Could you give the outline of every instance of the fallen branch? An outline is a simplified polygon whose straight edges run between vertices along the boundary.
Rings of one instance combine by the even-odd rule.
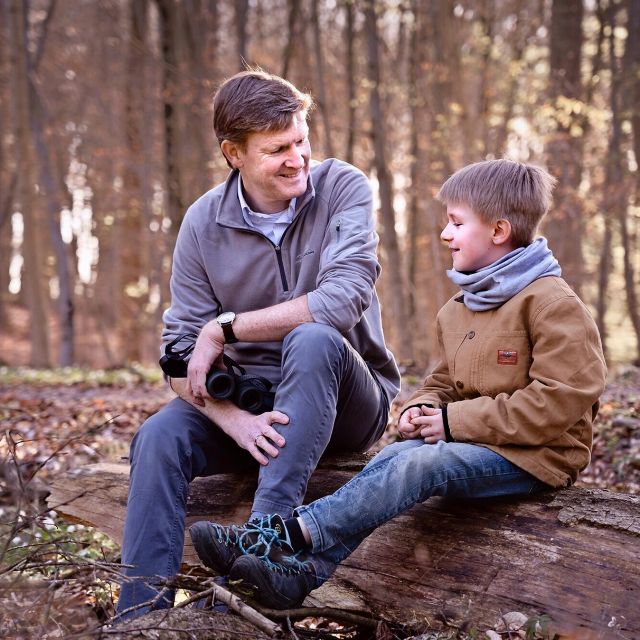
[[[226,605],[233,611],[239,614],[256,627],[271,637],[277,637],[282,635],[282,628],[256,610],[245,603],[237,596],[220,585],[213,583],[213,579],[209,579],[204,582],[205,589],[177,605],[176,608],[185,607],[194,602],[210,596],[214,602],[218,601]],[[206,584],[212,584],[207,589]]]

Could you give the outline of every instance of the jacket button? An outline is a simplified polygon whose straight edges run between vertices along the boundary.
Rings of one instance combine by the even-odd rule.
[[[476,336],[475,331],[471,330],[467,335],[467,337],[470,339],[472,339]]]
[[[464,385],[462,381],[457,381],[456,383],[456,387],[460,389],[461,389],[465,386]]]

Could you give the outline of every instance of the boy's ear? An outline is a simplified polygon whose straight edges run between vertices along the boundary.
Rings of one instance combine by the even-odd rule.
[[[242,150],[238,144],[226,139],[221,142],[220,147],[222,152],[228,162],[234,169],[238,169],[243,166],[242,155]]]
[[[494,224],[493,237],[492,239],[495,245],[502,245],[510,241],[512,236],[512,232],[511,223],[506,219],[498,219]]]

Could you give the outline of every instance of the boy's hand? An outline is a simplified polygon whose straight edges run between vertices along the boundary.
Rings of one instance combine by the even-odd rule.
[[[403,413],[400,418],[398,428],[399,432],[404,438],[408,439],[421,437],[426,444],[434,444],[441,440],[446,442],[446,438],[441,410],[423,405],[420,407],[412,407]]]
[[[403,412],[399,419],[398,428],[399,436],[404,439],[412,439],[420,437],[420,427],[416,427],[413,423],[413,419],[422,415],[421,407],[411,407],[404,412]]]
[[[420,427],[420,435],[426,444],[434,444],[441,440],[446,442],[446,437],[442,415],[442,411],[431,407],[421,406],[422,415],[413,419],[413,424]]]

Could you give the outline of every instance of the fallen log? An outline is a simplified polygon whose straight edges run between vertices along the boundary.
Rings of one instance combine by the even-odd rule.
[[[329,606],[356,610],[408,624],[413,628],[433,628],[445,623],[482,630],[493,627],[502,614],[517,610],[530,617],[551,616],[553,632],[581,640],[592,638],[640,638],[640,572],[640,497],[601,490],[576,488],[553,492],[523,498],[474,501],[454,501],[433,498],[375,531],[322,588],[312,593],[305,603],[311,606]],[[56,479],[47,504],[67,518],[93,526],[121,544],[127,490],[128,466],[102,464],[89,467]],[[234,474],[226,474],[195,480],[190,489],[187,525],[204,518],[228,524],[242,522],[247,519],[256,478]],[[310,483],[307,502],[338,488],[363,464],[343,460],[315,472]],[[199,564],[187,535],[183,561],[188,567]]]

